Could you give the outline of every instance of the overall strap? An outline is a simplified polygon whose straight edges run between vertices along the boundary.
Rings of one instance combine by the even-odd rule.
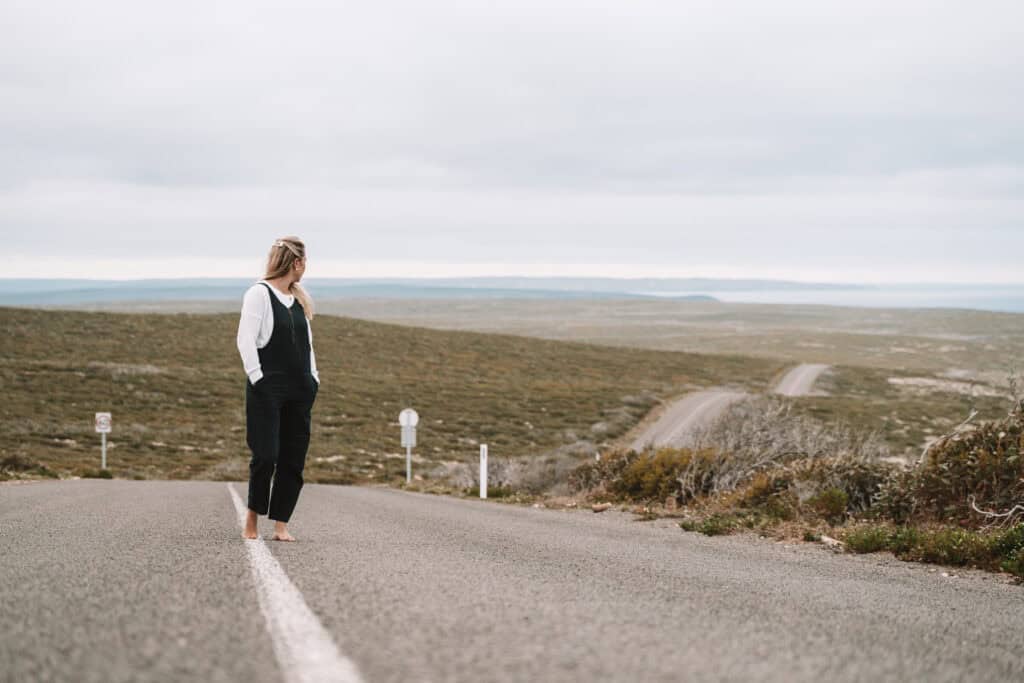
[[[275,300],[286,310],[290,310],[290,307],[284,305],[277,297],[275,293],[271,290],[271,286],[265,282],[257,283],[263,285],[267,290],[271,300],[271,303],[274,304]],[[295,301],[297,301],[297,298],[294,299],[293,306]]]

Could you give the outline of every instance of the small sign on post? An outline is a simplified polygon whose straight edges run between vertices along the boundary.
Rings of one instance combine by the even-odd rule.
[[[488,467],[488,446],[485,444],[481,444],[480,449],[480,498],[485,499],[487,498],[487,493],[488,475],[487,471]]]
[[[411,483],[411,450],[416,444],[416,429],[419,419],[418,413],[410,407],[401,411],[399,418],[399,423],[402,429],[401,443],[406,449],[406,479],[407,483]]]
[[[112,415],[108,412],[99,412],[95,414],[95,431],[101,434],[101,470],[107,470],[106,457],[106,435],[112,432]]]

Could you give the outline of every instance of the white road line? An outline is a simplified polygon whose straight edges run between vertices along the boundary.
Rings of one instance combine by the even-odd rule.
[[[259,604],[265,618],[276,658],[284,678],[289,683],[314,683],[321,682],[358,683],[362,681],[355,664],[340,653],[336,645],[306,603],[301,593],[291,582],[262,539],[243,541],[247,547]],[[239,518],[240,525],[244,528],[247,508],[234,488],[228,483],[228,488]]]

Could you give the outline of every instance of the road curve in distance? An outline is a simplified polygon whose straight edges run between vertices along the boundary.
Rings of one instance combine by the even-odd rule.
[[[647,428],[632,441],[631,448],[637,451],[649,446],[658,447],[684,447],[690,444],[694,429],[705,426],[721,414],[729,405],[747,397],[746,393],[719,389],[713,389],[693,393],[685,396],[671,404],[656,422]]]
[[[785,396],[795,397],[808,395],[818,379],[830,366],[823,364],[801,364],[788,371],[775,387],[773,393]]]

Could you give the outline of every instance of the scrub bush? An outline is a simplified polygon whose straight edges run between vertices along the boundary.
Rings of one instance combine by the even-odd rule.
[[[0,480],[30,477],[58,478],[57,474],[46,466],[31,460],[18,454],[13,454],[0,459]]]
[[[705,493],[719,493],[734,490],[761,472],[772,470],[786,464],[801,461],[807,463],[820,459],[832,459],[850,466],[857,462],[875,462],[890,453],[877,433],[860,431],[841,424],[828,424],[804,415],[794,414],[791,402],[774,397],[760,397],[738,402],[728,408],[706,428],[696,432],[693,438],[695,450],[713,453],[714,457],[709,466],[693,473],[685,473],[681,483],[684,496],[691,497]]]
[[[603,457],[599,460],[582,464],[569,474],[569,488],[575,492],[588,491],[605,493],[616,499],[639,502],[650,501],[663,501],[671,495],[682,503],[684,499],[680,485],[680,478],[684,472],[691,471],[709,472],[713,457],[710,453],[681,449],[664,448],[655,450],[614,452]]]
[[[831,523],[840,523],[846,516],[849,499],[848,495],[842,490],[838,488],[830,488],[823,491],[812,498],[808,502],[811,508],[825,519]]]
[[[979,527],[989,521],[971,509],[971,500],[975,501],[979,508],[995,511],[1006,511],[1024,502],[1024,460],[1020,457],[1024,446],[1024,408],[1018,403],[1012,412],[1003,420],[983,424],[970,431],[945,437],[928,450],[923,461],[904,483],[914,502],[911,517],[921,520],[951,520]]]
[[[677,496],[679,492],[678,478],[681,472],[700,456],[688,450],[663,449],[645,452],[634,458],[623,468],[618,478],[609,483],[609,491],[622,499],[635,500],[653,500],[664,501],[669,495]]]
[[[1024,549],[1019,549],[1011,554],[1005,561],[1001,563],[1001,569],[1019,578],[1024,579]]]

